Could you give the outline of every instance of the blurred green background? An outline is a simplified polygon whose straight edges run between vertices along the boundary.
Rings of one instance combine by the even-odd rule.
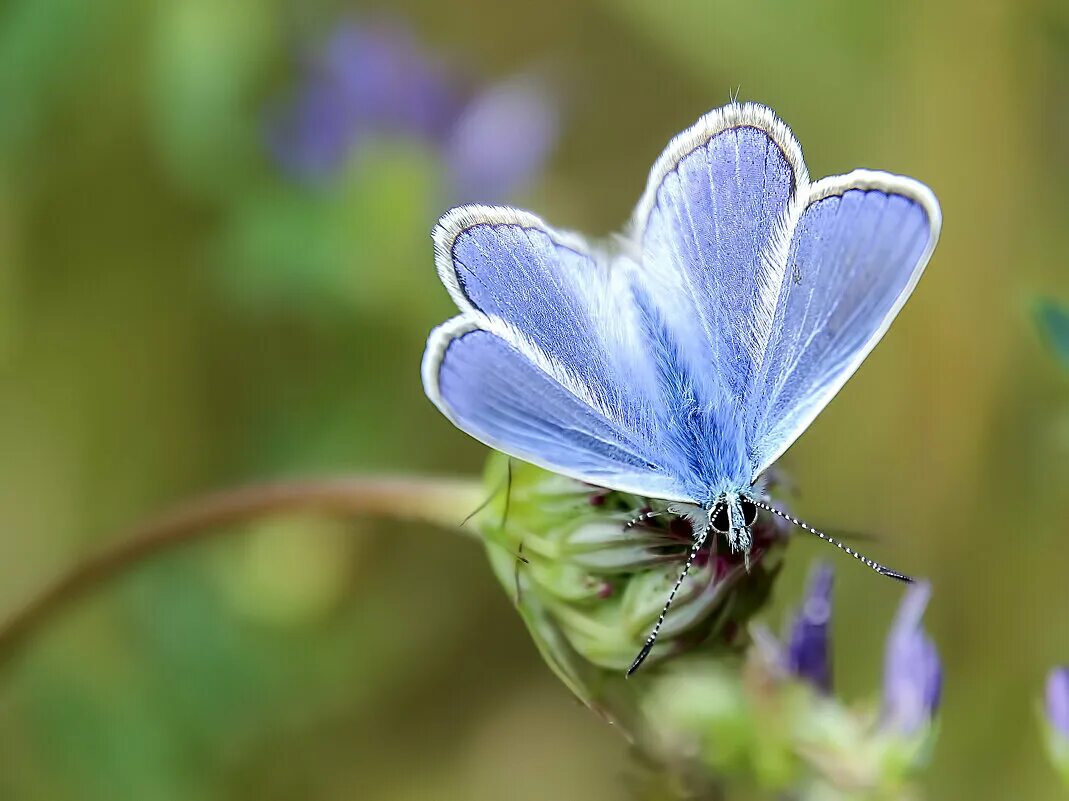
[[[732,95],[769,104],[795,129],[815,177],[864,165],[914,175],[932,186],[944,206],[944,235],[926,276],[884,343],[784,460],[802,493],[794,508],[814,522],[879,533],[870,555],[935,583],[928,624],[944,658],[946,681],[941,737],[924,787],[931,798],[1060,798],[1035,725],[1043,676],[1052,663],[1069,661],[1069,376],[1036,334],[1030,312],[1037,297],[1069,298],[1069,7],[1063,2],[916,2],[657,0],[352,4],[242,0],[9,0],[0,7],[0,609],[8,611],[77,558],[143,516],[203,490],[272,477],[360,471],[478,472],[485,450],[451,427],[422,396],[418,368],[426,331],[452,312],[434,273],[428,231],[437,215],[456,200],[508,200],[564,226],[603,235],[622,225],[666,139]],[[475,545],[431,529],[278,518],[153,561],[62,617],[0,676],[0,799],[612,799],[626,797],[630,759],[619,736],[574,702],[543,664]],[[836,643],[838,693],[854,699],[877,689],[884,634],[901,589],[839,559]],[[795,541],[776,597],[779,608],[793,604],[818,543]],[[380,85],[352,52],[375,45],[391,81]],[[340,118],[330,99],[363,97]]]

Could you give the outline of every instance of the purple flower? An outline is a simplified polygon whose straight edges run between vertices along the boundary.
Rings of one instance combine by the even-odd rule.
[[[1062,666],[1054,669],[1049,673],[1046,684],[1045,710],[1047,718],[1053,729],[1063,737],[1069,739],[1069,668]]]
[[[830,646],[831,601],[833,584],[833,572],[830,566],[819,562],[811,571],[804,602],[790,627],[787,637],[785,659],[787,668],[792,674],[809,682],[825,693],[831,692],[832,676]]]
[[[517,76],[491,86],[472,98],[456,122],[446,147],[446,156],[456,200],[463,202],[503,200],[515,187],[524,185],[534,177],[545,162],[557,140],[558,122],[556,111],[546,87],[531,76]]]
[[[361,26],[349,22],[338,27],[306,63],[301,83],[291,104],[279,115],[269,130],[269,146],[285,169],[303,178],[323,178],[341,166],[361,140],[371,133],[403,135],[426,139],[444,135],[456,113],[457,101],[443,68],[420,49],[408,29],[394,22],[381,21]]]
[[[307,61],[292,100],[274,115],[268,127],[268,146],[278,162],[291,176],[317,182],[331,177],[370,136],[408,137],[436,149],[445,161],[453,200],[500,201],[508,196],[540,170],[557,139],[557,112],[546,88],[531,78],[515,77],[487,87],[468,86],[456,70],[423,47],[404,24],[394,21],[341,24]]]
[[[883,721],[885,728],[908,736],[917,733],[929,722],[938,708],[941,694],[942,674],[941,665],[934,644],[921,627],[922,618],[930,593],[930,586],[924,582],[909,587],[897,614],[888,638],[885,659]]]

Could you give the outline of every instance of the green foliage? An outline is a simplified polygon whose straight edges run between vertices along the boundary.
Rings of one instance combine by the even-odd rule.
[[[1069,739],[1053,725],[1049,721],[1042,719],[1041,726],[1044,743],[1051,762],[1063,783],[1069,788]]]
[[[171,177],[188,191],[224,199],[241,189],[263,165],[262,123],[266,78],[280,46],[277,17],[270,4],[253,0],[237,0],[220,5],[206,0],[184,0],[180,2],[159,4],[150,25],[150,63],[145,86],[150,122],[157,145]]]

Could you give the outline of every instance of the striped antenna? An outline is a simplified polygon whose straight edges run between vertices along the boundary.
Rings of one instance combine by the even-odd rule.
[[[760,508],[767,510],[792,523],[798,527],[845,552],[881,575],[907,583],[912,583],[916,581],[911,577],[893,570],[864,556],[840,541],[816,529],[786,513],[771,506],[759,500],[753,499],[753,503]]]

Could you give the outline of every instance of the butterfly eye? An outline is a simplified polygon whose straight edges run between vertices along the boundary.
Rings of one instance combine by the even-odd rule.
[[[730,529],[730,522],[727,505],[722,503],[717,506],[716,511],[711,520],[711,524],[714,530],[723,534],[727,534]]]
[[[748,527],[752,526],[756,521],[758,513],[758,508],[752,500],[742,496],[740,503],[742,509],[744,525]]]

